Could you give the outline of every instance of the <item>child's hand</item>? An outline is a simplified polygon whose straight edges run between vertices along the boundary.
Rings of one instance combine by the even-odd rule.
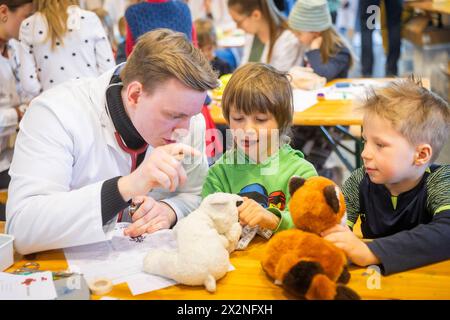
[[[337,225],[321,233],[321,236],[325,239],[331,242],[336,246],[344,251],[349,259],[354,263],[360,266],[366,266],[370,265],[379,264],[380,262],[376,256],[372,252],[364,242],[360,239],[346,226]]]
[[[320,35],[319,37],[315,38],[311,43],[310,48],[311,50],[320,49],[321,45],[322,45],[323,39]]]
[[[241,225],[248,225],[251,227],[258,225],[262,228],[267,229],[274,230],[277,228],[280,219],[275,215],[269,211],[268,211],[255,201],[251,199],[244,197],[244,203],[238,207],[240,221]]]

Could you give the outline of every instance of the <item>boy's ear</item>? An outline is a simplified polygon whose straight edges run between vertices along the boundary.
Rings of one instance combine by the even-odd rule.
[[[416,152],[415,157],[414,164],[418,166],[421,166],[426,164],[431,160],[433,153],[431,145],[427,144],[421,144],[416,147]]]

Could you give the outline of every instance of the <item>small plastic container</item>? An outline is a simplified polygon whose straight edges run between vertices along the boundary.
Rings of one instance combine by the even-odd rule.
[[[4,234],[0,234],[0,271],[3,271],[10,267],[14,262],[13,245],[14,237],[10,235]]]

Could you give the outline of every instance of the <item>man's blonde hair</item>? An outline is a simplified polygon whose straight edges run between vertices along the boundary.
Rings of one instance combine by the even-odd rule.
[[[222,99],[222,109],[225,120],[229,122],[231,108],[248,115],[260,112],[272,114],[276,120],[280,131],[282,135],[286,135],[292,123],[293,117],[293,95],[289,79],[287,73],[279,71],[268,64],[258,63],[248,63],[236,70],[225,88]]]
[[[447,102],[431,91],[423,87],[421,80],[417,80],[412,76],[406,80],[397,80],[390,83],[385,87],[377,88],[369,91],[367,98],[362,103],[361,108],[364,112],[365,116],[374,114],[389,121],[395,129],[399,131],[412,145],[417,145],[422,143],[426,143],[431,145],[433,153],[431,162],[435,161],[448,138],[450,127],[450,110]]]
[[[173,78],[177,79],[188,87],[198,91],[203,91],[214,89],[218,84],[217,74],[213,70],[209,62],[203,55],[200,50],[194,47],[189,41],[183,33],[177,32],[167,29],[156,29],[141,36],[121,73],[121,78],[125,87],[134,81],[138,81],[143,85],[144,89],[147,93],[151,93],[156,87]]]

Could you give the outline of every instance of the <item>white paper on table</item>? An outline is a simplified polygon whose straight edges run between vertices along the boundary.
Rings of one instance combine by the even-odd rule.
[[[323,88],[316,91],[316,94],[320,92],[325,94],[326,100],[353,100],[363,98],[366,93],[368,89],[380,87],[386,85],[386,83],[374,80],[360,79],[362,80],[354,80],[346,87],[338,87],[335,85]]]
[[[127,282],[129,288],[133,296],[139,295],[145,293],[156,290],[162,289],[177,284],[177,282],[173,280],[158,276],[144,273],[141,273],[128,277]]]
[[[6,273],[0,273],[0,300],[51,300],[56,299],[57,295],[53,280],[52,272],[46,271],[48,272],[40,272],[27,275],[17,275]]]
[[[297,112],[302,112],[318,103],[317,96],[317,92],[316,90],[310,91],[299,89],[294,89],[293,91],[294,111]]]
[[[145,235],[137,239],[133,239],[123,235],[123,230],[128,224],[124,223],[116,224],[116,228],[111,236],[111,240],[87,245],[63,249],[71,271],[82,273],[88,283],[100,278],[107,278],[115,284],[131,281],[138,275],[144,277],[149,275],[143,272],[143,261],[149,250],[159,248],[173,249],[176,248],[176,242],[174,234],[172,230],[162,230],[150,235]],[[161,284],[156,280],[153,285],[147,285],[147,291],[157,290]],[[151,283],[150,280],[145,283]]]
[[[156,290],[162,289],[177,284],[174,280],[149,274],[137,274],[133,276],[128,277],[127,282],[129,288],[133,296],[139,295],[145,293]],[[234,271],[235,267],[231,263],[228,272]]]

